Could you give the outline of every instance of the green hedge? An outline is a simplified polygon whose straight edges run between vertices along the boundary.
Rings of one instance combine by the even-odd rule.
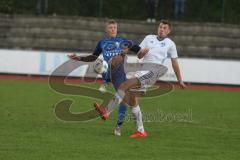
[[[82,16],[101,17],[105,17],[127,19],[139,19],[143,20],[147,18],[147,16],[145,0],[48,0],[48,15],[75,15]],[[185,13],[183,21],[200,22],[216,22],[235,23],[240,24],[240,0],[186,0],[185,7]],[[0,12],[7,14],[36,14],[36,4],[37,0],[0,0]],[[174,19],[174,0],[159,0],[159,4],[157,10],[157,19],[165,18],[170,19]]]

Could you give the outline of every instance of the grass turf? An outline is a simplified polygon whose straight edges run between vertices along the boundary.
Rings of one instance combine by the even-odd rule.
[[[113,131],[116,121],[116,113],[111,116],[110,120],[104,123],[99,119],[89,122],[66,122],[58,120],[54,113],[54,105],[63,98],[70,98],[76,100],[70,111],[76,112],[83,111],[89,108],[94,101],[85,97],[62,95],[51,90],[46,82],[5,81],[1,79],[0,87],[0,159],[6,159],[10,160],[15,159],[21,160],[32,159],[36,160],[41,159],[55,159],[62,160],[71,159],[75,160],[84,159],[153,159],[190,160],[194,159],[209,160],[217,159],[220,160],[235,160],[240,159],[240,129],[239,125],[240,121],[239,92],[210,91],[204,90],[176,90],[169,94],[152,99],[141,99],[140,105],[144,114],[162,112],[171,115],[177,115],[191,112],[191,122],[175,121],[145,122],[145,128],[150,135],[145,139],[130,139],[129,136],[135,129],[131,121],[124,123],[123,137],[114,137]]]

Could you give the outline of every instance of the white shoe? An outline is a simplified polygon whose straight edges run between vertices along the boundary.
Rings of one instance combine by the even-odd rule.
[[[121,136],[121,128],[120,127],[116,127],[114,131],[114,135],[119,136]]]
[[[99,89],[99,90],[101,93],[105,93],[107,90],[105,85],[103,84],[102,84]]]

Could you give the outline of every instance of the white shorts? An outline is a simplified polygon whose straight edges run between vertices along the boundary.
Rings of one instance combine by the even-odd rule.
[[[140,86],[136,88],[131,88],[130,91],[137,92],[146,92],[146,89],[150,87],[155,84],[157,80],[167,72],[167,67],[164,66],[159,64],[151,64],[151,66],[152,67],[148,68],[148,71],[144,70],[145,71],[130,72],[127,74],[127,78],[129,79],[133,78],[137,78],[140,82]],[[142,69],[145,68],[144,65]]]
[[[146,88],[151,86],[155,84],[157,80],[167,72],[167,67],[166,67],[162,65],[157,65],[149,71],[141,71],[136,73],[138,76],[137,77],[140,82],[141,86],[141,88],[144,87]]]
[[[136,72],[128,72],[126,76],[127,76],[127,79],[138,78],[142,75],[148,72],[149,71],[138,71]],[[135,87],[130,89],[129,90],[133,92],[146,92],[146,86],[141,87],[140,85],[139,87]]]

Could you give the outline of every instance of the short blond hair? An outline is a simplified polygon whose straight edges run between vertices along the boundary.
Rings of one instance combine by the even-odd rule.
[[[117,24],[117,21],[113,19],[109,19],[106,21],[106,25],[115,24]]]

